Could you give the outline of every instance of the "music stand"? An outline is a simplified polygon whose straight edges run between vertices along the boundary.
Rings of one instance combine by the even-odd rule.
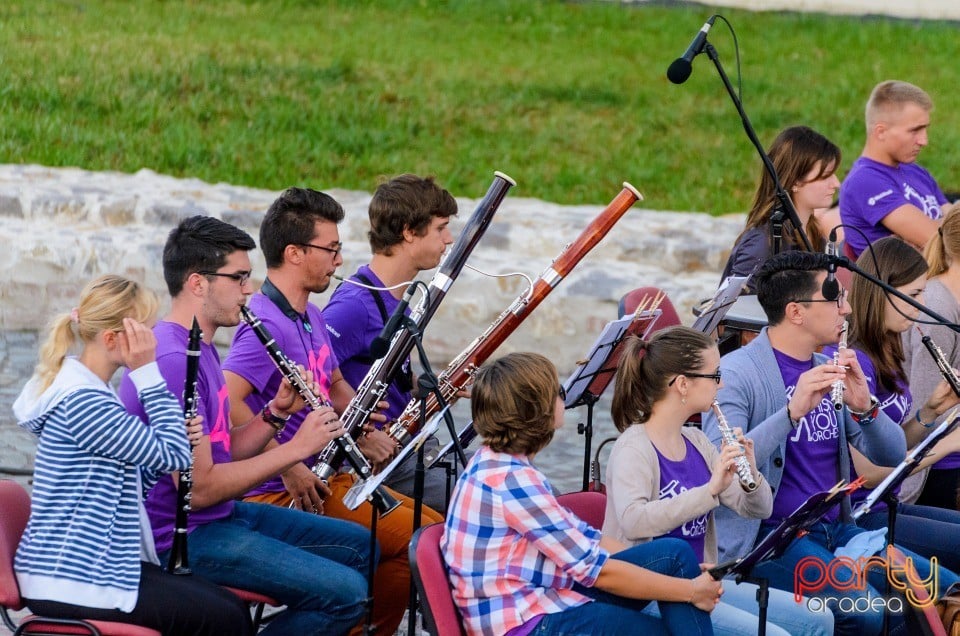
[[[578,424],[578,434],[585,434],[585,441],[583,479],[583,490],[588,490],[593,426],[593,407],[613,378],[627,337],[631,335],[637,335],[644,339],[648,337],[662,313],[659,309],[645,309],[642,301],[637,311],[629,316],[607,323],[588,353],[586,359],[579,362],[578,366],[563,385],[565,396],[565,409],[587,405],[587,422]],[[659,304],[658,300],[654,299],[652,304]]]
[[[759,636],[765,634],[769,589],[768,581],[762,578],[754,579],[750,575],[754,567],[762,561],[778,558],[798,535],[816,523],[843,498],[837,495],[848,494],[862,485],[863,477],[849,484],[842,480],[830,490],[813,494],[771,532],[748,554],[743,557],[718,565],[708,570],[709,574],[717,581],[730,573],[736,574],[736,582],[747,581],[758,585],[757,598],[759,609]]]
[[[436,464],[444,459],[448,453],[456,449],[457,443],[452,439],[444,445],[426,454],[425,463],[427,469],[431,468]],[[457,437],[459,442],[459,446],[463,449],[467,448],[477,436],[477,432],[473,427],[473,420],[471,419],[464,428],[457,432]]]
[[[365,480],[357,480],[344,496],[342,500],[345,506],[352,511],[358,508],[390,475],[408,456],[417,451],[430,435],[436,432],[449,407],[449,405],[432,417],[422,429],[411,439],[409,443],[403,446],[395,458],[379,473]]]
[[[728,276],[719,286],[712,299],[698,307],[699,315],[691,327],[702,333],[709,334],[716,330],[727,313],[739,297],[750,276]]]

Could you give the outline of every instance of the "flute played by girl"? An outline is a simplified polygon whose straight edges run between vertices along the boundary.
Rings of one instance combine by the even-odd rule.
[[[13,406],[19,424],[39,437],[30,518],[15,557],[15,570],[22,595],[31,611],[46,616],[114,621],[148,627],[170,635],[253,634],[247,609],[234,595],[198,577],[170,575],[160,567],[142,497],[158,479],[171,479],[165,474],[189,467],[191,455],[181,407],[160,375],[155,360],[156,341],[148,325],[153,323],[158,303],[154,294],[138,283],[108,274],[86,285],[77,308],[56,318],[41,351],[36,371]],[[108,382],[122,365],[129,368],[149,423],[127,413]],[[200,427],[194,419],[190,434],[199,438]],[[82,349],[76,358],[67,355],[77,343]]]
[[[689,542],[699,561],[716,562],[718,555],[713,510],[722,504],[747,518],[767,518],[772,511],[773,497],[770,485],[757,470],[752,441],[745,439],[738,427],[728,433],[739,443],[725,444],[719,452],[700,429],[683,426],[694,414],[711,409],[721,383],[720,356],[715,342],[707,335],[687,327],[679,326],[658,331],[647,343],[633,336],[627,344],[618,366],[612,408],[614,422],[621,434],[611,453],[607,469],[607,506],[603,532],[627,544],[644,545],[659,537],[674,537]],[[818,635],[833,635],[833,616],[828,612],[814,614],[785,591],[770,589],[767,634]],[[758,632],[757,585],[727,581],[723,599],[711,615],[715,632],[732,636]],[[738,473],[737,462],[744,456],[748,464]]]
[[[650,633],[713,634],[709,616],[722,592],[721,585],[701,570],[692,550],[684,541],[668,539],[627,549],[615,539],[602,535],[557,502],[547,478],[531,462],[563,423],[563,407],[556,368],[547,358],[535,353],[513,353],[481,367],[474,378],[471,404],[475,427],[483,441],[459,478],[448,511],[441,546],[453,588],[453,595],[468,634],[519,636],[529,634],[626,634],[650,629]],[[645,614],[642,610],[650,600],[659,600],[662,620]]]

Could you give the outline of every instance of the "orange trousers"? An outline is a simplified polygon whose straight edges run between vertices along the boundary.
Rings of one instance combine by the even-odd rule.
[[[411,577],[408,555],[408,548],[413,532],[414,503],[412,499],[393,490],[386,489],[402,503],[385,516],[380,517],[377,522],[377,539],[380,549],[380,558],[374,578],[374,622],[377,634],[394,634],[401,622],[407,605]],[[355,510],[348,509],[343,503],[343,497],[355,481],[355,477],[347,473],[339,473],[331,479],[329,485],[333,494],[324,500],[324,514],[329,517],[355,522],[367,528],[371,525],[372,506],[366,501]],[[287,491],[246,497],[246,501],[288,506],[292,499]],[[421,508],[421,526],[443,521],[443,516],[427,506]],[[363,622],[350,633],[356,635],[362,633]]]

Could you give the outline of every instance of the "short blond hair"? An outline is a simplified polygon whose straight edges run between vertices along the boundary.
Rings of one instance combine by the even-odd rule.
[[[471,392],[471,404],[474,428],[492,450],[511,454],[532,455],[545,447],[552,439],[554,432],[553,421],[559,389],[559,382],[556,369],[552,362],[542,355],[530,352],[516,352],[482,366],[476,373]]]
[[[933,102],[929,95],[922,89],[910,83],[896,80],[887,80],[875,86],[866,104],[865,117],[868,136],[875,125],[895,112],[899,112],[904,106],[911,103],[919,106],[927,112],[933,111]]]

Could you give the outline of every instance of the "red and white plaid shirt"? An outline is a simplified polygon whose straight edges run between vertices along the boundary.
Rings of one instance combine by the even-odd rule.
[[[440,544],[453,586],[454,599],[464,618],[467,633],[500,636],[540,615],[555,613],[590,602],[589,598],[573,589],[575,583],[592,588],[610,553],[600,547],[601,533],[558,503],[545,476],[524,456],[495,452],[483,445],[474,455],[457,482]]]

